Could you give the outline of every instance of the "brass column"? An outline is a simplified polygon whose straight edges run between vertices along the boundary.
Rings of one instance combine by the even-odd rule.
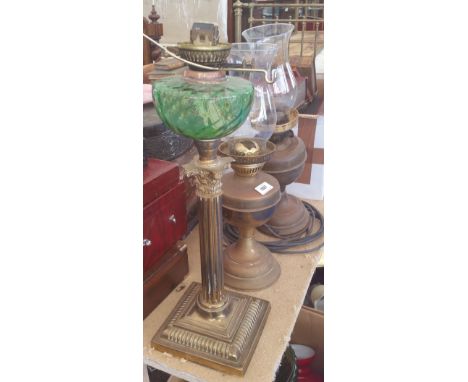
[[[196,192],[199,199],[199,224],[202,291],[198,297],[197,304],[203,311],[211,313],[221,311],[226,308],[227,298],[223,291],[224,285],[222,250],[223,233],[222,228],[222,208],[221,197],[222,193],[221,178],[224,170],[228,167],[232,159],[218,157],[216,153],[221,140],[207,140],[203,141],[194,141],[199,153],[199,159],[183,167],[187,176],[194,175],[197,188]]]
[[[199,225],[202,284],[193,282],[153,338],[152,346],[161,351],[168,352],[228,373],[243,375],[247,368],[266,321],[271,306],[267,301],[231,291],[224,290],[224,273],[222,243],[223,236],[222,205],[221,201],[222,189],[221,179],[224,171],[234,159],[229,157],[218,157],[216,153],[221,140],[194,141],[200,154],[192,162],[184,166],[185,176],[194,176],[199,203]]]

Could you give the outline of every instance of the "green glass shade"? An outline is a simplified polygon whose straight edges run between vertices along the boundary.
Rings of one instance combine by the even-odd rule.
[[[253,87],[250,82],[238,77],[227,77],[223,80],[218,82],[201,82],[188,80],[183,77],[170,77],[153,82],[153,98],[157,113],[166,126],[178,134],[197,140],[207,140],[221,138],[233,132],[245,121],[249,113],[253,99]]]

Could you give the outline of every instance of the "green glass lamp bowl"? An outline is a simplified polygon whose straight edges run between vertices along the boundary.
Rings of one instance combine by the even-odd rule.
[[[209,140],[225,137],[237,129],[247,119],[253,100],[253,87],[250,82],[239,77],[227,77],[221,81],[211,82],[200,82],[187,79],[183,77],[171,77],[159,80],[153,82],[153,98],[156,110],[164,124],[176,133],[197,140]]]

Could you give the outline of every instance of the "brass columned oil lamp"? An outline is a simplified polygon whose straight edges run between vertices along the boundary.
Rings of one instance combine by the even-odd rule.
[[[214,25],[195,23],[191,31],[191,42],[178,44],[179,53],[190,66],[183,76],[163,79],[153,83],[153,96],[156,109],[166,126],[179,134],[194,139],[199,153],[192,162],[183,167],[187,176],[194,176],[199,205],[199,227],[202,284],[193,282],[152,339],[152,346],[159,350],[174,354],[225,372],[244,375],[266,321],[270,308],[269,301],[225,290],[224,285],[222,242],[222,186],[221,179],[224,171],[234,159],[227,157],[217,157],[220,138],[227,136],[239,127],[247,117],[253,100],[253,87],[249,81],[239,78],[225,76],[224,71],[198,70],[206,65],[221,67],[229,53],[230,45],[218,42],[218,30]]]
[[[265,163],[271,156],[275,149],[275,144],[260,138],[233,138],[220,146],[219,151],[225,156],[233,157],[235,161],[230,164],[235,173],[230,173],[223,176],[223,215],[226,221],[239,228],[239,240],[226,248],[224,258],[224,268],[226,284],[231,287],[243,290],[254,290],[266,288],[275,282],[280,277],[280,266],[269,250],[262,244],[257,242],[254,237],[255,229],[270,220],[281,197],[280,186],[277,180],[272,176],[261,171]]]

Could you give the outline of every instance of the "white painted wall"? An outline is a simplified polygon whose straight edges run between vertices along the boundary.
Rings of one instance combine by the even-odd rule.
[[[219,27],[221,41],[227,41],[227,0],[154,0],[156,10],[161,17],[158,21],[164,24],[164,35],[160,41],[164,43],[175,43],[189,40],[189,32],[193,22],[206,22],[217,23]],[[143,16],[148,16],[151,11],[152,0],[143,0]]]

